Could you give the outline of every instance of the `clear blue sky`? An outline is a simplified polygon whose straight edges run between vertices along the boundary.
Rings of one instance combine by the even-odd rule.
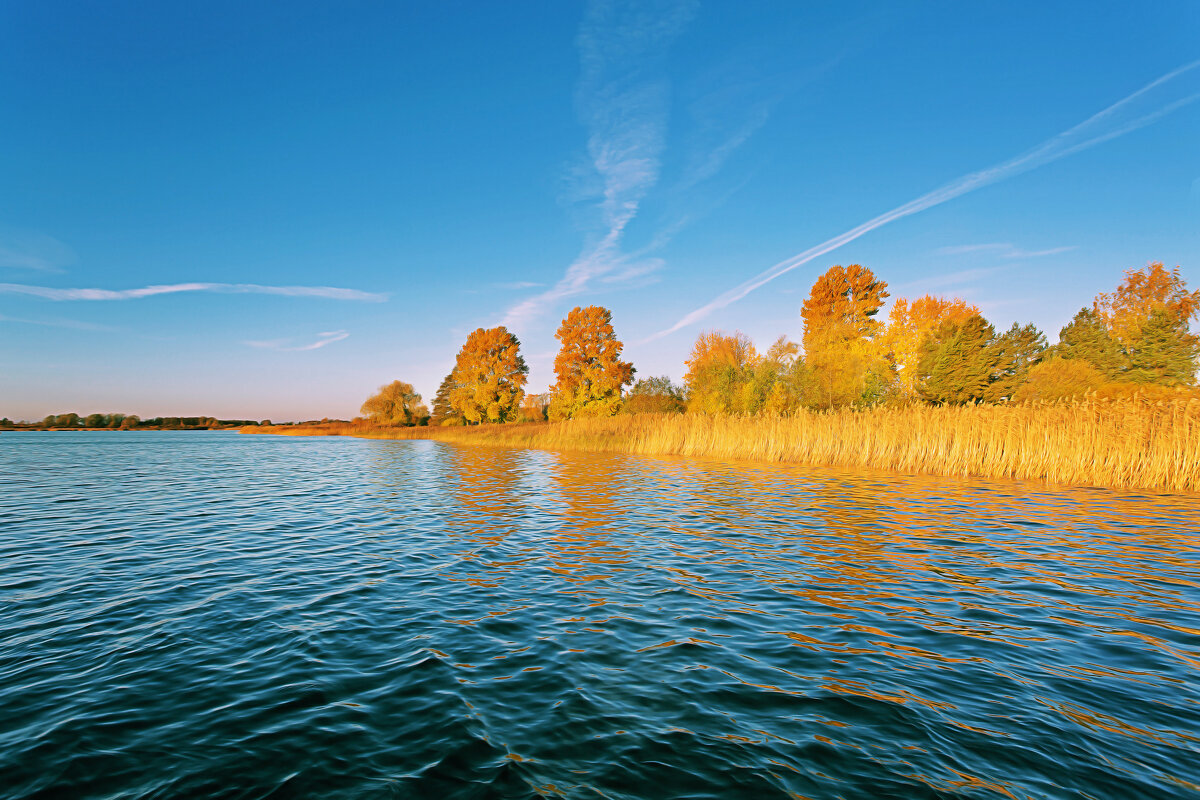
[[[580,3],[555,1],[523,3],[4,3],[0,14],[0,416],[31,419],[69,411],[294,419],[353,416],[374,387],[400,377],[430,398],[469,330],[507,322],[522,339],[534,392],[551,383],[556,324],[574,305],[607,305],[640,375],[680,375],[692,340],[705,328],[740,329],[765,346],[779,334],[800,335],[799,307],[815,276],[835,263],[864,263],[890,283],[895,297],[934,292],[975,301],[998,327],[1032,320],[1050,335],[1127,269],[1162,259],[1200,286],[1200,101],[1200,4],[970,3]],[[792,258],[769,282],[754,278]]]

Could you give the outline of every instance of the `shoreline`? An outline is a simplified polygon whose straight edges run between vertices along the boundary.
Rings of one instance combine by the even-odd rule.
[[[241,433],[300,436],[348,436],[375,439],[429,439],[459,444],[671,456],[695,456],[748,461],[879,469],[927,475],[1040,480],[1052,484],[1177,492],[1200,492],[1200,401],[1131,399],[995,406],[911,406],[779,416],[710,416],[698,414],[650,414],[499,425],[389,428],[363,423],[242,428]]]

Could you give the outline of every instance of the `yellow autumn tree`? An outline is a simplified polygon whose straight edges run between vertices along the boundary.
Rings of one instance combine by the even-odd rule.
[[[367,399],[361,407],[361,412],[377,425],[396,426],[408,426],[422,424],[428,420],[429,412],[420,395],[416,393],[411,384],[397,380],[380,387],[378,392]]]
[[[688,370],[684,377],[684,383],[688,393],[688,411],[712,414],[745,412],[746,388],[752,381],[759,356],[751,340],[740,331],[730,335],[719,330],[700,333],[686,362]]]
[[[874,401],[886,391],[890,372],[877,341],[880,324],[875,317],[887,296],[886,282],[878,279],[870,269],[856,263],[846,267],[835,265],[818,277],[800,311],[805,327],[803,339],[805,359],[813,392],[813,406],[829,408]]]
[[[904,298],[896,298],[892,303],[886,328],[880,336],[880,343],[884,352],[890,357],[898,372],[896,380],[898,390],[902,397],[910,399],[917,396],[917,369],[922,343],[942,322],[949,321],[960,323],[973,316],[980,313],[978,308],[958,298],[949,299],[927,295],[911,301]]]
[[[1153,262],[1143,269],[1125,271],[1125,278],[1115,292],[1098,294],[1094,303],[1094,310],[1105,323],[1111,333],[1122,345],[1129,347],[1138,336],[1154,312],[1161,309],[1174,321],[1185,327],[1200,310],[1200,290],[1188,291],[1178,266],[1166,271],[1163,262]]]
[[[554,364],[557,381],[551,389],[552,399],[549,409],[549,419],[556,420],[584,416],[613,416],[620,410],[622,389],[633,381],[634,368],[631,363],[620,360],[623,344],[615,335],[609,310],[598,305],[584,308],[575,307],[562,322],[556,334],[561,345]]]
[[[517,419],[524,393],[523,388],[527,379],[528,367],[519,352],[520,343],[516,337],[503,326],[488,329],[478,328],[470,334],[458,355],[453,373],[455,384],[450,391],[450,406],[469,424],[508,422]]]

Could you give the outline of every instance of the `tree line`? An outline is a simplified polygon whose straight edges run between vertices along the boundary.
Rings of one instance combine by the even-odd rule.
[[[178,430],[201,430],[222,429],[272,424],[270,420],[225,420],[212,417],[156,417],[144,419],[135,414],[113,413],[94,413],[83,416],[77,413],[49,415],[37,422],[14,422],[7,417],[0,419],[0,428],[25,429],[103,429],[120,430],[155,429]]]
[[[1100,294],[1061,329],[1055,346],[1031,323],[999,331],[964,299],[929,296],[893,299],[886,320],[879,317],[888,295],[887,284],[863,265],[833,266],[816,280],[802,307],[803,333],[800,343],[781,336],[762,354],[742,332],[705,331],[693,344],[681,386],[664,376],[634,380],[634,365],[621,359],[623,345],[613,330],[610,310],[595,305],[571,310],[555,334],[561,345],[554,363],[556,382],[544,393],[526,394],[527,369],[517,338],[503,326],[471,332],[428,408],[410,384],[395,380],[366,401],[361,411],[376,425],[467,425],[654,412],[683,412],[717,414],[787,413],[914,403],[949,405],[1066,399],[1087,394],[1175,393],[1195,386],[1200,357],[1200,338],[1190,332],[1190,322],[1200,311],[1200,290],[1189,291],[1178,267],[1168,270],[1158,261],[1140,270],[1129,270],[1114,292]]]

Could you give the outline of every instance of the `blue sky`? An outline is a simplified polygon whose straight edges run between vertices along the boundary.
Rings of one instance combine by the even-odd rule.
[[[1128,269],[1161,259],[1200,286],[1200,4],[966,3],[555,2],[535,3],[368,3],[322,4],[6,3],[0,14],[0,416],[31,419],[68,411],[295,419],[353,416],[374,387],[400,377],[430,398],[469,330],[506,323],[521,336],[535,392],[551,383],[556,325],[574,305],[606,305],[640,375],[680,375],[692,342],[704,328],[741,329],[765,347],[779,334],[800,337],[799,306],[816,276],[833,264],[863,263],[889,282],[894,297],[936,293],[974,301],[998,328],[1032,320],[1050,335]]]

